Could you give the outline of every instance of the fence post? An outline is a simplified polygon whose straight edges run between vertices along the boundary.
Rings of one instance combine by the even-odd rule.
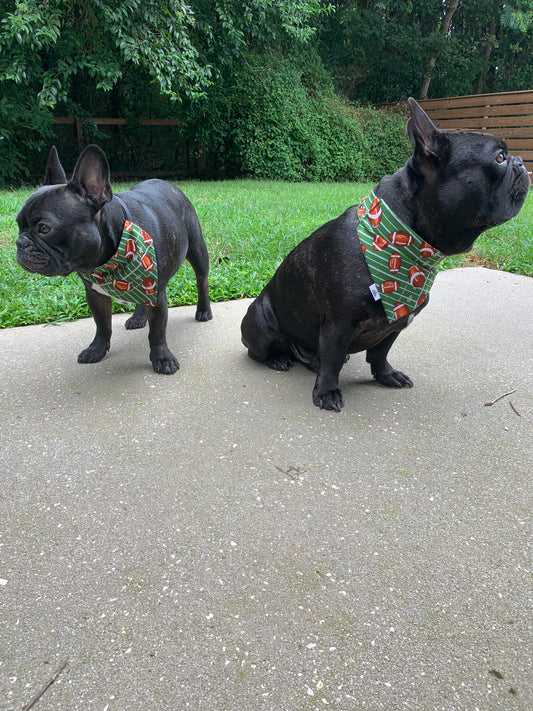
[[[206,159],[205,144],[201,143],[198,147],[198,151],[197,168],[200,173],[206,170]]]
[[[77,118],[75,122],[78,147],[80,152],[83,150],[85,143],[82,126],[81,121]]]

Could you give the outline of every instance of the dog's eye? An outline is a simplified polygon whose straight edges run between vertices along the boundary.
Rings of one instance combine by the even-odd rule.
[[[44,222],[40,222],[37,226],[37,230],[39,234],[43,234],[44,235],[49,233],[51,228],[45,223]]]
[[[497,155],[496,160],[496,161],[498,164],[502,164],[506,159],[506,155],[504,151],[502,151]]]

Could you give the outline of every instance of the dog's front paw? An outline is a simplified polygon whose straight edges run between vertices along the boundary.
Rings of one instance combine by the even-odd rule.
[[[161,374],[170,375],[175,373],[179,368],[179,364],[177,360],[167,348],[166,350],[156,354],[153,351],[150,355],[154,372]]]
[[[197,309],[195,316],[195,319],[200,322],[204,322],[208,321],[212,319],[212,312],[210,308],[208,308],[205,310]]]
[[[316,406],[322,409],[331,410],[338,412],[340,412],[345,403],[340,389],[336,388],[332,390],[324,391],[323,392],[315,388],[313,392],[313,401]]]
[[[109,342],[98,342],[94,341],[90,345],[79,354],[77,359],[79,363],[96,363],[102,360],[108,351],[110,346]]]
[[[400,371],[394,369],[389,365],[387,364],[388,367],[378,371],[373,372],[373,375],[376,381],[388,387],[395,387],[399,388],[406,387],[410,388],[413,387],[413,382],[408,376]]]

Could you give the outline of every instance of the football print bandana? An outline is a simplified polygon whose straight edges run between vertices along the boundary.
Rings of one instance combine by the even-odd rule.
[[[426,300],[436,275],[435,268],[442,259],[446,256],[430,245],[415,233],[393,213],[384,201],[372,192],[360,203],[358,210],[359,222],[357,231],[368,267],[374,283],[369,289],[376,301],[381,300],[388,320],[392,322],[410,313]]]
[[[122,236],[117,251],[110,261],[100,266],[89,274],[81,275],[84,280],[91,282],[96,290],[109,296],[124,304],[132,304],[141,303],[155,307],[157,300],[157,285],[158,281],[156,257],[152,238],[140,227],[126,220],[124,224]]]

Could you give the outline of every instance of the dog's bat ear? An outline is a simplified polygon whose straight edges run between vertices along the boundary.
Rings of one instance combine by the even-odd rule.
[[[429,117],[414,99],[411,96],[408,100],[411,111],[411,117],[408,122],[407,127],[408,134],[414,153],[414,161],[418,168],[423,161],[440,162],[446,159],[449,154],[449,142],[446,132],[439,130],[433,123]]]
[[[43,185],[52,185],[65,184],[67,180],[65,172],[59,160],[59,159],[56,147],[52,146],[49,153],[47,162],[46,171],[43,180]]]
[[[86,199],[99,211],[104,205],[112,199],[112,192],[110,184],[110,171],[107,159],[101,148],[95,145],[89,145],[84,149],[79,158],[74,169],[72,177],[68,185],[72,189]]]

